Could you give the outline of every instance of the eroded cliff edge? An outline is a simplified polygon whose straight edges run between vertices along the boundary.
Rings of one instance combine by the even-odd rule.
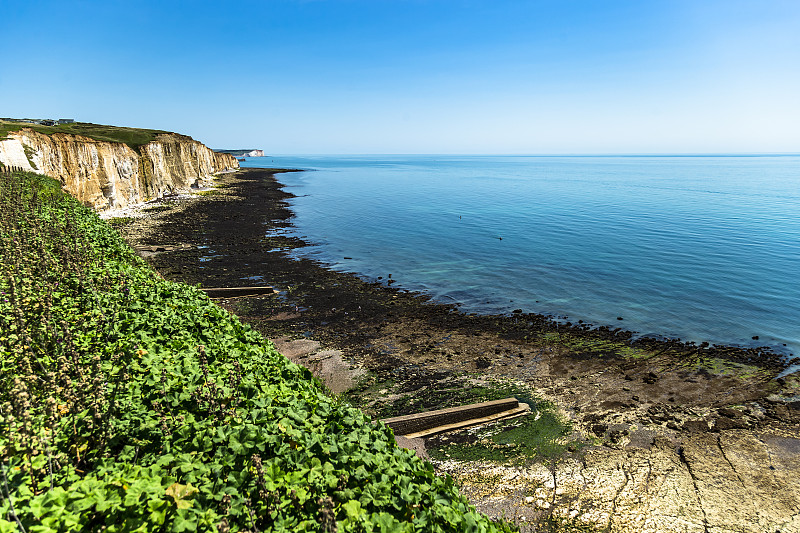
[[[153,140],[135,148],[120,142],[102,141],[79,135],[64,133],[45,134],[26,128],[17,131],[9,132],[7,138],[0,140],[0,162],[6,167],[41,173],[59,180],[67,191],[83,203],[100,211],[124,207],[174,193],[188,190],[209,184],[213,174],[240,167],[233,155],[216,152],[188,136],[172,133],[159,133]]]

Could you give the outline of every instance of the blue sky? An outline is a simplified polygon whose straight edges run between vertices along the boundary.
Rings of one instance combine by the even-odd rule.
[[[252,2],[157,1],[0,1],[0,116],[70,118],[90,122],[179,131],[217,148],[258,147],[275,154],[363,153],[691,153],[800,152],[800,2],[793,0],[490,1],[280,0]]]

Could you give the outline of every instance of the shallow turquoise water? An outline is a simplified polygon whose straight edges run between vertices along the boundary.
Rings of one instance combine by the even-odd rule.
[[[291,200],[298,234],[314,245],[297,252],[342,270],[356,272],[368,278],[391,275],[401,287],[427,292],[439,301],[460,303],[466,311],[507,313],[517,309],[628,329],[644,334],[723,344],[768,346],[787,355],[800,352],[800,156],[311,156],[250,158],[242,165],[305,168],[314,172],[282,174],[279,179],[298,197]]]

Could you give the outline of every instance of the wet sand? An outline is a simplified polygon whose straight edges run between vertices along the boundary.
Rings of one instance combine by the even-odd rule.
[[[574,428],[573,439],[583,444],[578,452],[565,452],[563,464],[587,464],[587,457],[603,457],[599,464],[642,453],[662,453],[666,464],[673,460],[688,483],[685,498],[697,500],[697,517],[686,522],[710,527],[717,504],[739,493],[706,495],[694,476],[705,457],[697,447],[712,439],[722,452],[747,448],[742,442],[778,440],[792,450],[800,430],[800,381],[795,375],[775,379],[788,364],[779,356],[761,350],[706,346],[651,339],[632,340],[632,334],[620,329],[591,329],[581,324],[560,325],[543,316],[518,312],[503,316],[480,316],[460,313],[457,306],[432,303],[424,296],[395,287],[388,272],[382,279],[364,280],[353,274],[334,272],[311,260],[290,258],[289,251],[306,243],[285,233],[293,217],[286,200],[292,196],[279,183],[280,174],[263,169],[250,169],[218,177],[216,191],[187,199],[160,202],[145,214],[118,227],[132,245],[161,247],[168,251],[145,254],[148,260],[165,278],[211,287],[270,285],[279,291],[278,295],[220,300],[221,304],[306,363],[347,399],[377,419],[489,399],[507,393],[552,401]],[[438,467],[453,474],[480,509],[524,523],[561,504],[569,518],[610,528],[608,515],[575,513],[574,502],[557,504],[552,486],[553,503],[546,506],[513,488],[486,493],[469,465],[440,462]],[[796,506],[800,517],[800,495],[788,490],[788,501],[775,508],[778,518],[757,516],[756,526],[791,523],[780,520]],[[633,505],[630,516],[665,516],[656,531],[691,530],[667,525],[673,512],[659,504],[642,510]],[[336,354],[338,363],[325,368],[326,357],[315,357],[321,350]],[[620,509],[616,495],[613,502],[595,501],[592,508]],[[723,482],[733,473],[720,470],[708,475]],[[751,518],[733,519],[729,513],[719,512],[720,519],[743,523]],[[787,473],[800,473],[791,453]],[[433,447],[448,445],[440,439],[429,442]]]

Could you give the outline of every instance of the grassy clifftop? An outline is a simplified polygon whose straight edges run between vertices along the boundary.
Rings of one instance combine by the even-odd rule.
[[[135,149],[154,140],[160,134],[171,133],[167,131],[111,126],[77,122],[73,123],[50,126],[16,122],[0,121],[0,139],[5,138],[10,131],[17,131],[26,128],[48,135],[55,133],[64,133],[84,136],[98,141],[117,142],[125,144]]]
[[[371,423],[362,412],[325,395],[308,371],[277,354],[272,344],[211,302],[196,288],[166,281],[142,262],[108,225],[60,191],[58,183],[36,174],[0,175],[0,459],[0,531],[101,531],[497,531],[509,529],[476,513],[448,478],[436,476],[430,465],[395,445],[390,429]]]

